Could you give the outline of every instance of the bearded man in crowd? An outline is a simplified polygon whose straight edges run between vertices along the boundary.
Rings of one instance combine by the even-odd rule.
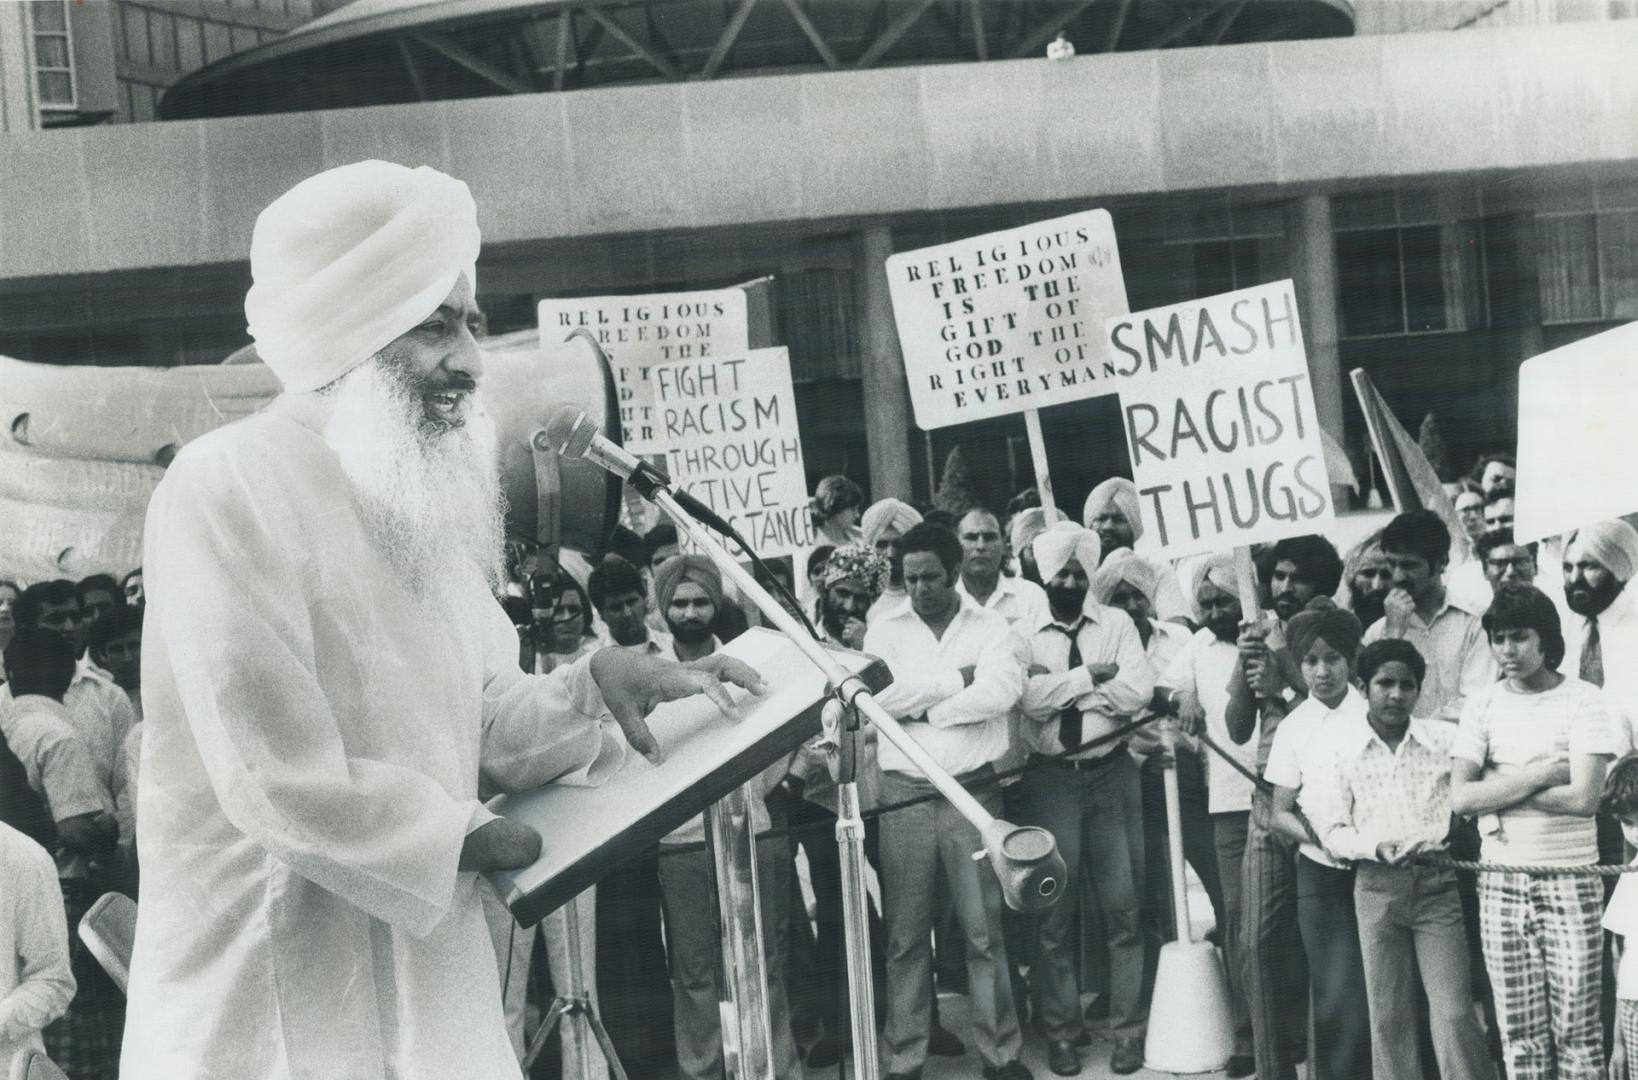
[[[519,670],[515,632],[494,595],[505,583],[494,428],[475,396],[483,373],[474,290],[479,243],[476,210],[466,185],[437,171],[370,161],[330,170],[298,184],[259,215],[251,242],[250,333],[285,392],[264,411],[199,438],[179,453],[154,494],[146,524],[145,730],[138,802],[143,881],[121,1075],[131,1080],[183,1077],[491,1078],[521,1075],[502,1020],[499,974],[480,906],[476,873],[525,866],[539,855],[539,834],[484,810],[482,797],[557,781],[595,782],[623,753],[600,721],[611,712],[635,750],[658,755],[643,717],[652,702],[704,692],[729,707],[719,674],[759,691],[761,681],[745,666],[719,660],[691,668],[621,649],[603,649],[545,677]]]
[[[889,560],[890,572],[888,581],[882,593],[870,610],[870,621],[902,604],[907,597],[902,576],[902,558],[898,543],[909,530],[923,521],[922,515],[909,504],[894,498],[885,498],[867,508],[859,521],[865,543]]]

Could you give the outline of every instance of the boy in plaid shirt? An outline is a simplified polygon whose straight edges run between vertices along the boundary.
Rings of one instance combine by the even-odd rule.
[[[1495,1073],[1474,1011],[1466,933],[1454,871],[1412,862],[1420,852],[1442,849],[1450,826],[1450,747],[1455,733],[1447,722],[1413,716],[1428,665],[1413,645],[1403,639],[1386,639],[1370,644],[1359,654],[1356,669],[1366,691],[1367,716],[1336,735],[1334,798],[1317,800],[1313,824],[1328,854],[1355,862],[1354,899],[1369,1009],[1373,1074],[1395,1080],[1422,1080],[1424,1073],[1416,1038],[1416,986],[1419,979],[1427,999],[1434,1050],[1443,1080],[1494,1080]]]
[[[1623,749],[1600,689],[1556,671],[1566,651],[1557,611],[1551,600],[1533,586],[1512,584],[1499,587],[1482,623],[1503,678],[1467,699],[1453,751],[1452,800],[1456,813],[1477,816],[1486,861],[1574,867],[1598,862],[1594,818],[1608,762]],[[1602,886],[1596,877],[1507,873],[1480,874],[1481,933],[1485,962],[1495,993],[1507,1071],[1511,1080],[1602,1080],[1604,1064],[1600,1015]]]

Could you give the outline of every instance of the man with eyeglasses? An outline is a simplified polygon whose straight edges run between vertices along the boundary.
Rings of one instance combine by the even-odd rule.
[[[1516,542],[1511,526],[1485,533],[1476,544],[1476,555],[1482,566],[1486,580],[1493,589],[1503,584],[1534,584],[1537,572],[1537,547],[1536,543],[1520,544]]]
[[[36,627],[59,633],[71,642],[77,658],[73,679],[62,700],[71,723],[90,753],[97,777],[111,798],[124,742],[138,718],[129,698],[108,673],[96,665],[87,653],[88,624],[83,615],[76,584],[65,580],[57,580],[30,585],[18,599],[15,609],[17,627]],[[9,691],[0,695],[0,706],[9,702]]]

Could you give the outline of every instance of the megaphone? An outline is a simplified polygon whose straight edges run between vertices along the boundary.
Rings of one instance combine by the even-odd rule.
[[[484,343],[485,372],[480,384],[483,404],[496,423],[501,481],[507,504],[506,527],[511,538],[552,549],[560,546],[578,550],[595,559],[603,551],[618,520],[621,482],[589,461],[561,458],[542,436],[546,423],[566,406],[575,406],[597,421],[609,438],[618,439],[620,427],[616,390],[608,361],[592,339],[579,335],[566,341],[541,340],[538,331],[530,330],[490,339]]]

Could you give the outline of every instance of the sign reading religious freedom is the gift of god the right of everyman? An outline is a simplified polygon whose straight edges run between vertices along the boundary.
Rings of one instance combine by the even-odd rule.
[[[1027,226],[893,255],[885,263],[917,426],[926,430],[1048,407],[1113,391],[1101,384],[1106,348],[1101,329],[1105,318],[1128,311],[1112,220],[1106,210],[1091,210]]]

